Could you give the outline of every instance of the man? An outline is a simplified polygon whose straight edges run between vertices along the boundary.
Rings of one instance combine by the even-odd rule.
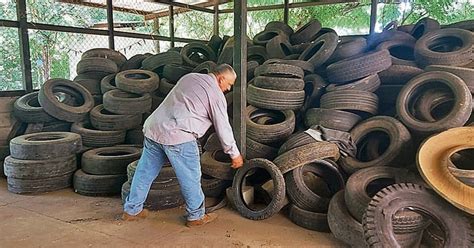
[[[212,124],[213,124],[224,150],[232,159],[232,168],[236,169],[242,166],[243,160],[237,147],[228,118],[226,100],[223,93],[229,90],[236,80],[236,74],[231,66],[224,64],[218,66],[214,73],[206,74],[191,73],[182,77],[162,103],[145,122],[143,129],[145,138],[143,152],[136,169],[128,196],[124,205],[124,212],[122,218],[126,220],[134,220],[147,217],[148,211],[143,206],[153,181],[158,175],[167,157],[168,158],[177,176],[184,199],[186,203],[187,219],[186,225],[190,227],[202,225],[217,219],[217,214],[205,214],[204,195],[201,186],[201,175],[199,151],[196,138],[203,136]]]

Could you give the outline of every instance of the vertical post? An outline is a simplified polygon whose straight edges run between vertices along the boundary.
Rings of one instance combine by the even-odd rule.
[[[284,23],[288,24],[289,20],[289,0],[285,0],[284,3]]]
[[[27,92],[33,91],[33,85],[32,81],[30,53],[29,38],[27,23],[26,0],[17,0],[16,11],[17,9],[17,19],[19,23],[19,29],[18,27],[20,46],[21,64],[23,80],[23,89]]]
[[[173,6],[169,6],[169,31],[171,43],[170,45],[171,47],[175,47],[175,36],[174,19],[174,8]]]
[[[217,0],[215,2],[214,9],[213,30],[213,34],[215,35],[219,35],[219,1]]]
[[[377,17],[377,8],[378,0],[371,0],[371,7],[370,24],[370,29],[369,34],[373,34],[375,30],[376,23]]]
[[[159,19],[158,17],[154,19],[153,26],[153,33],[157,35],[160,35],[160,29],[159,31],[160,27]],[[158,40],[154,40],[155,44],[155,47],[156,53],[160,53],[160,41]]]
[[[107,0],[107,19],[109,36],[108,38],[109,44],[109,48],[111,49],[115,49],[114,36],[114,30],[113,11],[113,1],[111,0]]]
[[[237,74],[237,80],[236,80],[233,92],[233,129],[237,144],[241,152],[243,157],[245,157],[246,151],[246,124],[245,120],[246,108],[247,64],[247,0],[241,0],[237,1],[234,1],[234,32],[235,42],[233,54],[233,62],[234,68]]]

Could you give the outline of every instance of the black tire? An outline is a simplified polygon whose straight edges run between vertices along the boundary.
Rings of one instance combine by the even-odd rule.
[[[306,61],[298,60],[276,59],[270,59],[264,62],[266,63],[263,64],[286,64],[295,66],[299,67],[304,70],[305,75],[308,74],[314,73],[314,66],[310,63]]]
[[[313,64],[315,68],[320,66],[324,64],[330,57],[335,50],[337,46],[338,40],[339,38],[337,34],[331,32],[322,35],[315,40],[308,48],[304,50],[302,54],[300,55],[299,60],[307,61]]]
[[[287,24],[283,22],[279,21],[272,21],[268,23],[267,23],[265,27],[266,30],[275,30],[275,29],[283,31],[287,36],[289,36],[294,33],[293,29]]]
[[[100,80],[105,77],[111,74],[107,72],[93,71],[92,72],[88,72],[80,74],[79,74],[72,80],[75,81],[81,80],[85,79],[90,80],[90,79],[95,80]]]
[[[147,57],[146,59],[142,61],[142,65],[141,69],[153,71],[159,75],[162,74],[165,65],[170,64],[183,64],[183,59],[180,53],[175,51],[170,51],[162,53],[161,53]]]
[[[173,64],[169,64],[164,66],[163,73],[163,77],[174,83],[178,82],[179,79],[185,75],[192,72],[193,71],[193,67],[186,66],[184,65]]]
[[[169,94],[175,85],[175,84],[170,83],[166,78],[163,78],[160,83],[158,90],[161,94],[165,95],[165,96]]]
[[[59,121],[57,121],[53,122],[45,123],[43,126],[42,132],[70,132],[70,130],[72,123]]]
[[[113,61],[109,59],[105,58],[93,57],[95,58],[89,57],[91,58],[83,58],[78,62],[76,72],[77,70],[77,74],[80,74],[94,72],[99,72],[108,74],[117,73],[118,69],[117,64]]]
[[[361,121],[362,118],[359,116],[350,112],[343,111],[337,110],[316,108],[312,108],[307,110],[305,117],[305,126],[309,128],[314,125],[320,125],[324,127],[341,131],[347,132],[351,130],[357,123]]]
[[[124,92],[117,89],[109,91],[104,94],[103,101],[104,108],[108,111],[113,113],[120,114],[130,115],[149,112],[152,106],[152,99],[150,94],[145,94],[141,95],[130,93]]]
[[[391,56],[392,61],[392,65],[405,65],[412,66],[416,67],[416,64],[414,54],[415,42],[411,43],[408,43],[404,41],[396,40],[387,41],[382,43],[377,46],[376,50],[383,50],[385,49],[389,51]]]
[[[342,40],[343,37],[341,37],[341,40],[338,44],[332,55],[330,57],[326,62],[326,64],[330,64],[341,60],[355,56],[361,54],[365,52],[367,47],[367,42],[365,38],[358,38],[347,40],[346,41]]]
[[[95,130],[89,122],[76,122],[71,127],[71,132],[81,135],[82,140],[82,144],[87,147],[106,147],[124,143],[125,139],[126,130],[111,131]]]
[[[373,198],[369,204],[363,220],[364,237],[370,247],[395,247],[399,243],[394,239],[391,225],[394,214],[399,210],[403,208],[411,207],[429,215],[434,217],[437,221],[443,227],[446,238],[444,246],[449,247],[470,247],[474,245],[472,230],[468,220],[462,212],[456,209],[436,195],[418,185],[409,183],[393,184],[378,192]]]
[[[120,68],[127,60],[125,56],[119,52],[111,49],[105,48],[95,48],[87,51],[83,53],[81,57],[82,59],[87,58],[106,58],[115,62],[118,67]]]
[[[408,43],[412,43],[416,42],[416,39],[410,34],[402,31],[394,30],[390,30],[380,33],[375,33],[371,35],[367,38],[368,49],[370,50],[373,49],[383,42],[393,40],[398,40],[403,41]]]
[[[236,209],[243,217],[254,220],[262,220],[270,217],[277,213],[283,208],[285,199],[285,182],[282,174],[276,166],[272,162],[265,159],[252,159],[239,169],[235,175],[232,187],[233,189],[233,197]],[[274,188],[271,201],[265,208],[258,210],[254,210],[248,207],[241,194],[244,183],[243,182],[247,174],[254,169],[263,169],[270,175]]]
[[[276,142],[283,141],[287,138],[293,133],[295,126],[295,116],[293,111],[288,110],[280,112],[275,111],[263,110],[252,106],[248,106],[246,110],[247,112],[246,117],[247,133],[247,137],[254,140],[264,144],[270,144]],[[272,118],[271,124],[259,124],[255,122],[254,119],[262,116],[268,116]]]
[[[255,71],[256,69],[259,65],[259,63],[255,61],[248,61],[247,64],[247,82],[250,82],[255,76]]]
[[[249,48],[248,46],[247,56],[247,60],[250,61],[255,61],[259,63],[259,64],[263,64],[267,59],[268,61],[268,56],[266,48],[263,46],[250,46]]]
[[[348,157],[341,157],[340,164],[346,173],[351,174],[358,170],[369,167],[385,165],[390,165],[400,167],[409,164],[413,159],[413,147],[410,133],[406,127],[399,121],[393,117],[385,116],[375,116],[360,123],[351,130],[351,138],[359,150],[363,142],[371,133],[374,138],[381,138],[385,137],[377,135],[381,132],[388,136],[389,144],[385,151],[381,152],[380,156],[373,160],[363,159],[362,155],[355,158],[347,156]],[[360,152],[362,153],[365,151],[361,150]]]
[[[75,78],[73,82],[75,82],[84,87],[93,95],[100,95],[101,93],[100,84],[101,80],[97,79],[78,79],[77,81]]]
[[[142,150],[140,148],[131,146],[116,146],[114,147],[106,147],[93,149],[86,152],[82,155],[81,168],[85,173],[95,175],[110,175],[127,174],[127,166],[132,162],[140,158]]]
[[[191,42],[184,46],[180,53],[183,58],[183,61],[187,64],[193,67],[197,66],[201,63],[207,61],[217,61],[217,57],[213,50],[210,47],[203,43],[199,42]],[[198,56],[196,60],[192,55],[196,53],[201,53],[203,57],[204,58],[202,58]]]
[[[474,32],[474,20],[464,20],[466,21],[461,21],[447,25],[445,28],[456,28],[468,30],[472,32]]]
[[[258,142],[253,140],[247,137],[246,142],[246,159],[248,160],[256,158],[264,158],[269,160],[273,160],[278,154],[278,148]]]
[[[270,76],[286,78],[296,78],[303,79],[304,77],[304,71],[300,68],[296,66],[285,64],[265,64],[256,68],[255,72],[255,76]]]
[[[15,138],[10,141],[10,148],[11,156],[16,159],[33,160],[40,160],[53,159],[59,157],[65,157],[76,154],[81,148],[81,138],[78,134],[65,132],[45,132],[41,133],[37,133],[24,135]]]
[[[201,157],[201,171],[205,174],[218,179],[227,180],[232,180],[236,171],[231,167],[231,161],[230,157],[221,150],[210,152],[204,152]]]
[[[4,170],[5,176],[20,179],[39,179],[62,176],[68,174],[72,174],[77,168],[76,159],[76,155],[71,155],[67,157],[62,157],[44,160],[24,160],[12,158],[11,156],[6,157],[3,164],[5,171]]]
[[[205,74],[207,74],[215,71],[215,69],[217,66],[217,64],[213,61],[208,61],[204,62],[195,67],[192,72],[200,73]]]
[[[362,224],[352,217],[347,208],[345,204],[344,191],[341,190],[340,192],[336,193],[333,197],[330,202],[328,211],[327,215],[329,228],[334,236],[339,240],[350,246],[355,247],[366,247],[366,243],[363,234],[364,231],[362,227]]]
[[[392,65],[387,69],[383,71],[378,73],[380,80],[382,85],[403,85],[407,84],[410,80],[424,72],[424,70],[419,68],[415,66],[405,65]]]
[[[362,222],[363,216],[371,199],[377,192],[386,187],[393,184],[407,182],[414,182],[415,179],[413,174],[406,169],[397,168],[382,166],[374,166],[374,167],[363,169],[356,172],[348,178],[344,194],[344,197],[347,208],[351,214],[358,222]]]
[[[107,196],[116,195],[120,194],[122,185],[127,181],[127,174],[115,175],[91,175],[86,173],[81,170],[79,170],[74,173],[74,177],[73,181],[74,191],[79,194],[87,196]]]
[[[421,135],[436,133],[450,128],[462,126],[467,122],[472,111],[472,96],[467,86],[462,79],[448,72],[436,71],[424,73],[414,78],[406,85],[402,89],[397,99],[397,114],[402,122],[410,129]],[[450,89],[454,97],[454,106],[448,114],[435,122],[428,122],[416,119],[410,112],[409,106],[416,100],[416,95],[430,87],[441,85]]]
[[[468,87],[470,91],[474,94],[474,69],[468,68],[450,66],[436,65],[431,65],[426,67],[425,66],[425,71],[443,71],[451,73],[461,78]]]
[[[114,114],[106,110],[102,104],[93,108],[90,113],[90,121],[92,126],[98,130],[111,131],[126,130],[133,129],[140,126],[142,121],[142,117],[140,114],[132,115],[124,115]]]
[[[295,110],[301,108],[304,102],[305,95],[305,91],[282,91],[259,88],[251,84],[248,87],[248,95],[247,102],[252,105],[258,107],[266,109],[275,110]]]
[[[304,89],[305,84],[303,80],[304,79],[288,78],[271,77],[263,76],[256,76],[253,81],[253,85],[260,88],[267,89],[275,90],[288,91],[300,91]]]
[[[337,84],[331,84],[326,87],[326,91],[328,92],[342,90],[358,90],[370,92],[375,92],[379,87],[381,83],[381,81],[377,73],[364,78],[345,84],[335,85]]]
[[[318,142],[317,140],[316,140],[311,136],[305,132],[298,132],[300,133],[295,133],[290,136],[282,145],[278,151],[278,155],[280,155],[292,149],[308,144]]]
[[[411,35],[417,39],[421,38],[421,37],[430,32],[433,31],[440,29],[440,24],[438,21],[428,17],[427,17],[420,19],[415,25],[410,33],[411,33]]]
[[[75,122],[83,120],[94,105],[94,101],[92,96],[87,89],[80,85],[69,80],[63,79],[50,79],[44,83],[38,94],[38,99],[40,104],[47,113],[55,118],[69,122]],[[78,106],[70,105],[59,101],[55,94],[58,91],[67,93],[71,92],[78,95],[82,100]]]
[[[289,211],[289,219],[297,225],[305,228],[311,230],[321,232],[330,232],[328,223],[327,218],[327,214],[323,213],[312,212],[304,210],[293,204],[290,204]]]
[[[160,81],[159,77],[156,73],[144,70],[140,70],[136,69],[137,70],[129,70],[120,72],[116,74],[115,79],[117,88],[130,93],[140,94],[149,93],[155,91],[158,87]]]
[[[307,109],[315,107],[319,107],[321,97],[325,91],[325,87],[327,86],[327,82],[320,76],[316,74],[312,74],[305,76],[304,80],[305,82],[305,102],[303,106],[302,111],[306,111]]]
[[[378,111],[378,98],[376,94],[369,92],[365,91],[353,90],[341,90],[339,91],[335,91],[329,92],[325,94],[321,97],[321,108],[328,109],[344,110],[349,111],[353,111],[370,114],[372,115],[376,115]]]
[[[223,39],[218,36],[219,35],[212,35],[210,39],[207,44],[214,52],[217,56],[218,55],[219,49],[223,44]]]
[[[290,36],[291,43],[294,44],[299,44],[313,41],[318,35],[318,33],[321,29],[321,24],[318,20],[314,19],[312,19],[307,23],[303,26],[299,28]]]
[[[232,183],[231,181],[214,178],[211,177],[206,175],[202,175],[201,180],[201,185],[203,192],[206,197],[218,197],[222,196],[225,192],[226,188],[230,187]]]
[[[362,54],[346,59],[337,62],[330,65],[326,68],[326,71],[329,81],[335,83],[341,83],[348,82],[359,79],[363,78],[370,75],[375,74],[388,68],[392,65],[392,62],[388,50],[381,50]]]
[[[415,49],[415,60],[421,67],[425,67],[429,65],[443,65],[460,66],[468,64],[473,61],[472,48],[474,45],[474,38],[471,32],[466,30],[453,28],[449,28],[445,29],[441,29],[433,31],[423,36],[416,42]],[[446,46],[447,47],[439,48],[442,46]]]
[[[21,179],[10,177],[7,178],[8,190],[13,193],[20,194],[30,194],[48,192],[56,191],[62,189],[70,187],[72,184],[72,173],[66,174],[61,176],[37,179]]]
[[[115,73],[107,76],[102,79],[100,85],[102,95],[111,90],[117,89],[116,83],[115,80],[116,75]]]
[[[179,183],[176,175],[174,170],[171,166],[171,165],[168,160],[162,167],[159,174],[153,181],[151,187],[151,189],[158,190],[164,190],[168,188],[172,188],[176,189],[177,187],[179,190]],[[134,175],[138,164],[139,159],[128,164],[127,169],[126,168],[127,173],[128,183],[132,184]]]
[[[344,188],[344,179],[342,175],[339,171],[337,165],[331,161],[319,160],[312,163],[297,168],[285,174],[285,179],[287,194],[292,203],[302,209],[308,211],[322,213],[326,213],[328,209],[330,198],[340,190]],[[309,173],[313,175],[313,177],[309,177]]]
[[[127,130],[126,134],[125,141],[126,144],[130,144],[143,145],[144,141],[143,127],[141,126],[138,127],[133,129]]]
[[[178,187],[173,187],[165,190],[161,189],[160,190],[150,189],[146,200],[144,204],[144,207],[153,211],[160,210],[168,209],[178,207],[184,204],[184,201],[181,195],[180,188]],[[130,189],[130,185],[127,181],[122,186],[121,192],[122,198],[122,202],[124,202],[129,193]]]
[[[397,30],[400,31],[407,33],[411,33],[411,32],[413,29],[415,25],[416,24],[407,24],[405,25],[401,25],[397,27]]]
[[[282,31],[278,29],[266,29],[256,34],[253,39],[253,44],[260,46],[265,46],[274,38],[278,36],[281,36],[288,40],[288,38],[286,34]]]
[[[287,36],[279,35],[277,36],[276,36],[266,43],[266,50],[269,58],[279,58],[281,59],[289,55],[293,54],[293,50]]]
[[[22,122],[28,123],[49,122],[55,121],[56,119],[45,112],[38,102],[38,92],[32,92],[18,98],[15,102],[13,106],[13,114],[16,118]]]
[[[120,68],[120,71],[131,70],[140,68],[143,60],[147,58],[149,56],[142,54],[136,54],[126,61],[123,64]]]
[[[280,170],[282,174],[284,174],[304,165],[320,160],[328,158],[332,159],[336,162],[339,158],[339,150],[336,144],[325,142],[316,142],[314,143],[310,143],[290,150],[283,153],[276,158],[275,158],[274,162]]]

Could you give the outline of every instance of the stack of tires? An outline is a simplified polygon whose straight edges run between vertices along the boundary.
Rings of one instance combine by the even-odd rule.
[[[183,205],[184,201],[182,197],[178,180],[174,171],[170,164],[165,164],[162,168],[157,178],[153,182],[151,186],[150,190],[144,205],[147,209],[154,210],[159,210],[177,207]],[[127,197],[128,197],[135,172],[137,167],[138,161],[134,161],[127,166],[127,178],[121,186],[121,192],[122,200],[124,203]]]
[[[10,141],[10,156],[6,157],[4,163],[5,174],[7,177],[8,191],[21,194],[26,193],[35,193],[48,192],[70,187],[72,183],[72,176],[77,167],[76,158],[76,154],[81,148],[81,137],[75,133],[63,132],[45,132],[23,135],[15,138]]]

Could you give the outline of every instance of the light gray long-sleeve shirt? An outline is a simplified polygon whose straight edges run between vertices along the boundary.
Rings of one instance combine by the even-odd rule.
[[[223,93],[217,83],[216,77],[212,74],[205,74],[191,73],[182,77],[161,104],[147,119],[144,124],[143,131],[146,137],[160,144],[171,145],[179,144],[191,141],[203,136],[208,129],[213,125],[223,147],[223,151],[228,154],[233,158],[237,157],[240,153],[237,147],[229,121],[227,110],[227,104]]]

